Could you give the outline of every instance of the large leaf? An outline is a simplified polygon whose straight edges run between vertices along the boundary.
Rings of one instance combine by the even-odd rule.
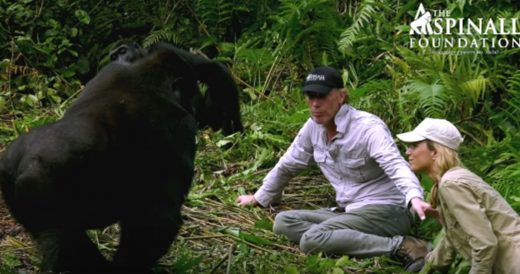
[[[403,88],[409,92],[415,93],[419,96],[417,104],[427,117],[442,117],[446,114],[448,99],[443,92],[443,86],[437,82],[431,83],[427,83],[420,80],[414,80],[409,81],[407,85]]]

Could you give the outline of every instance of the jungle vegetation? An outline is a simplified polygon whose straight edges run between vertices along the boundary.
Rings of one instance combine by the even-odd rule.
[[[397,262],[384,257],[365,259],[302,254],[296,245],[271,232],[274,214],[283,209],[332,207],[335,195],[317,169],[312,169],[291,180],[282,204],[273,208],[236,208],[234,201],[238,195],[253,192],[260,186],[262,179],[288,146],[302,124],[309,116],[301,88],[305,74],[317,65],[331,65],[341,70],[353,106],[380,116],[388,125],[393,134],[410,130],[426,117],[445,118],[456,124],[465,137],[461,153],[464,164],[482,177],[502,194],[515,210],[520,211],[520,48],[511,46],[495,50],[488,47],[470,52],[456,46],[446,55],[431,47],[409,47],[409,29],[421,1],[359,0],[134,0],[130,1],[84,0],[1,0],[0,5],[0,151],[16,137],[32,128],[60,118],[85,85],[108,60],[108,50],[119,40],[134,40],[146,47],[160,40],[205,54],[226,64],[233,73],[241,90],[241,104],[245,133],[228,136],[209,130],[200,131],[197,137],[198,147],[194,185],[184,210],[185,222],[182,230],[167,256],[161,260],[160,271],[170,273],[403,273]],[[8,217],[4,207],[0,215],[0,273],[37,273],[39,258],[30,240]],[[421,3],[428,9],[448,10],[452,18],[505,18],[510,21],[520,15],[520,5],[514,0],[489,1],[479,0],[425,0]],[[115,251],[119,228],[115,225],[102,231],[90,230],[89,235],[108,256]],[[441,226],[428,219],[415,227],[414,235],[433,241],[439,236]],[[467,273],[469,264],[460,260],[452,266],[450,273]],[[421,182],[428,195],[432,183],[421,175]],[[493,34],[474,34],[476,38],[493,38]],[[402,153],[406,147],[398,142]]]

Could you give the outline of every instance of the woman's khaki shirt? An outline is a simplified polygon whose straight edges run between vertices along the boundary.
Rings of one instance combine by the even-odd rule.
[[[461,167],[457,167],[449,170],[442,176],[438,192],[439,201],[444,222],[445,235],[433,251],[427,255],[427,262],[435,266],[448,266],[453,261],[455,251],[471,264],[470,274],[480,273],[485,274],[495,273],[520,274],[520,217],[499,193],[471,171]]]

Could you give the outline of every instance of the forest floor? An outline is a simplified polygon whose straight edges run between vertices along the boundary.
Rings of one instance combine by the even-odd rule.
[[[203,188],[197,187],[193,189],[183,209],[184,224],[170,250],[160,261],[156,273],[367,273],[399,273],[403,271],[396,264],[385,257],[379,257],[363,260],[358,260],[346,257],[329,258],[321,254],[310,256],[303,254],[299,249],[297,244],[289,242],[286,238],[272,233],[272,223],[277,212],[290,209],[326,207],[334,204],[333,192],[326,180],[321,176],[301,176],[294,178],[286,189],[283,202],[279,205],[271,208],[247,207],[238,207],[229,201],[222,201],[218,196],[206,196]],[[12,219],[2,200],[0,200],[0,274],[29,274],[38,273],[37,268],[40,258],[31,240],[22,227]],[[107,257],[111,256],[117,248],[119,233],[119,225],[114,225],[102,230],[93,230],[88,232],[90,237]]]

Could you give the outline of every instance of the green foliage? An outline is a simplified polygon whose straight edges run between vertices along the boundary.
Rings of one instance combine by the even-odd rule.
[[[281,157],[301,126],[308,118],[308,111],[302,96],[298,91],[294,90],[283,97],[272,96],[267,99],[257,100],[247,105],[242,105],[243,122],[246,133],[224,136],[219,133],[204,131],[197,140],[197,146],[203,149],[196,157],[196,182],[204,184],[217,180],[209,185],[220,184],[222,188],[231,190],[235,181],[243,182],[244,192],[250,192],[257,188],[258,184],[268,169],[276,164],[277,159]],[[234,197],[225,192],[216,192],[215,195],[222,201],[234,202]]]
[[[166,42],[178,45],[182,45],[184,42],[181,37],[175,34],[175,32],[168,28],[164,28],[164,29],[157,30],[150,33],[143,41],[143,47],[148,47],[156,43],[161,42]]]
[[[2,22],[4,32],[0,41],[4,48],[3,53],[10,53],[3,56],[14,56],[13,62],[25,64],[37,64],[43,69],[51,70],[65,78],[72,79],[77,72],[85,72],[88,68],[88,61],[78,54],[80,48],[73,44],[83,33],[83,29],[87,28],[90,22],[90,16],[77,5],[70,5],[64,1],[59,1],[54,5],[49,7],[39,6],[34,1],[23,1],[16,3],[10,3],[2,2],[2,8],[0,8],[0,15],[7,20]],[[64,17],[65,21],[56,19],[72,10],[75,15]]]
[[[283,49],[283,54],[289,53],[299,61],[303,66],[307,70],[318,64],[328,64],[336,62],[339,56],[336,45],[337,37],[341,30],[341,18],[330,1],[322,0],[308,0],[300,1],[282,0],[278,14],[273,18],[277,24],[273,26],[280,36],[281,44],[279,44]]]
[[[346,50],[354,45],[357,38],[362,39],[362,37],[359,38],[361,30],[367,25],[371,23],[372,19],[376,14],[379,10],[378,5],[377,7],[378,2],[384,2],[382,1],[370,0],[360,1],[357,12],[353,12],[353,21],[351,25],[341,34],[340,38],[341,38],[338,44],[340,50]]]
[[[15,254],[11,253],[6,253],[8,254],[4,254],[0,259],[0,265],[4,266],[7,269],[13,269],[22,266],[22,264],[19,259]]]
[[[233,8],[237,3],[233,3],[236,1],[212,0],[204,0],[202,1],[196,1],[195,5],[195,9],[200,18],[202,25],[199,27],[203,28],[210,33],[221,36],[226,33],[226,25],[230,25],[231,23],[233,12],[238,11]]]
[[[23,0],[0,2],[0,115],[0,150],[20,134],[32,128],[58,119],[81,90],[82,86],[108,61],[107,52],[119,39],[132,39],[146,46],[162,41],[197,50],[228,65],[242,90],[242,111],[245,133],[228,136],[208,130],[201,131],[197,137],[196,175],[186,208],[188,217],[199,217],[211,225],[207,227],[187,222],[186,230],[193,234],[209,233],[209,238],[227,239],[206,249],[192,243],[189,235],[181,235],[161,267],[180,273],[204,273],[229,271],[234,273],[399,273],[403,269],[382,256],[374,259],[332,258],[322,255],[302,256],[286,239],[272,233],[272,218],[265,209],[249,208],[234,213],[238,216],[248,215],[252,222],[231,224],[222,221],[222,215],[234,209],[236,195],[255,192],[266,174],[276,163],[308,117],[308,110],[300,90],[305,74],[316,65],[332,65],[341,70],[353,106],[376,114],[386,122],[394,134],[410,130],[426,117],[442,117],[454,122],[466,137],[461,152],[464,164],[497,189],[516,210],[520,212],[520,72],[517,61],[520,50],[513,48],[494,54],[437,54],[431,50],[407,47],[409,24],[420,1],[359,0],[355,1],[308,0],[267,0],[251,1],[229,0],[162,1],[156,0],[114,1],[61,0],[55,1]],[[512,1],[497,1],[492,5],[482,0],[463,1],[426,1],[425,5],[447,8],[454,17],[486,17],[519,18],[520,11],[514,10]],[[21,249],[5,251],[0,251],[0,273],[14,273],[27,262],[19,256]],[[103,251],[114,252],[117,241],[105,234],[117,233],[117,229],[88,232]],[[431,240],[439,238],[440,225],[432,220],[417,223],[414,234]],[[318,204],[308,203],[305,207],[328,204],[331,190],[321,187],[297,189],[300,195],[320,194]],[[467,273],[467,263],[458,260],[449,273]],[[428,195],[432,182],[423,176],[421,182]],[[315,178],[318,172],[312,169],[309,173]],[[212,209],[218,201],[221,211]],[[198,207],[207,215],[199,216]],[[37,265],[36,258],[29,263]]]
[[[179,254],[173,266],[175,273],[189,273],[189,271],[193,269],[198,265],[200,265],[203,259],[201,256],[195,256],[195,257],[190,254]]]

